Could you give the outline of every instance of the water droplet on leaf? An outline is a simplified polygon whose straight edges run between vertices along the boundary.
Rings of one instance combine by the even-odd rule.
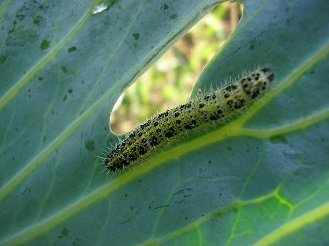
[[[101,12],[106,9],[107,9],[107,6],[103,3],[100,4],[95,6],[94,6],[92,10],[91,10],[93,14],[96,14]]]

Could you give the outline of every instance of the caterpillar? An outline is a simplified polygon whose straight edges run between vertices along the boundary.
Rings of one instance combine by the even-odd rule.
[[[168,146],[174,140],[179,140],[191,132],[209,127],[215,123],[223,122],[233,117],[251,104],[267,91],[271,83],[274,79],[274,74],[269,67],[261,67],[238,80],[208,94],[200,95],[184,104],[155,115],[138,126],[130,132],[126,134],[123,140],[119,141],[113,149],[107,153],[104,159],[104,163],[109,171],[113,172],[122,171],[128,169],[137,163],[152,155],[157,149]]]

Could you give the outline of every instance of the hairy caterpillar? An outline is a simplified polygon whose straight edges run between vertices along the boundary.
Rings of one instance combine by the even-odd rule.
[[[109,170],[113,172],[124,170],[148,157],[158,149],[165,146],[169,145],[173,140],[182,138],[189,132],[208,127],[214,123],[225,121],[233,117],[239,112],[244,109],[261,96],[269,87],[275,76],[268,67],[263,67],[255,70],[248,75],[234,82],[208,94],[199,96],[195,99],[188,101],[187,103],[155,115],[125,135],[124,139],[117,144],[112,151],[108,153],[104,159],[104,163]]]

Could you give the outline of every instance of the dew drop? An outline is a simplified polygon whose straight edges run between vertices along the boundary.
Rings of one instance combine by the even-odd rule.
[[[108,7],[106,4],[102,3],[99,4],[94,6],[93,6],[91,10],[92,14],[96,14],[101,12],[107,9]]]

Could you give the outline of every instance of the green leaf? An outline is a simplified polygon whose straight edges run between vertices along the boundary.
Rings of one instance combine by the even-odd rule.
[[[276,74],[275,84],[270,92],[239,117],[212,131],[193,134],[179,144],[174,145],[126,173],[107,176],[101,172],[104,167],[96,165],[104,148],[117,142],[116,136],[108,131],[108,115],[119,96],[147,67],[194,24],[216,5],[219,1],[144,1],[138,3],[126,0],[105,2],[108,8],[92,16],[95,5],[91,1],[41,2],[32,1],[18,2],[5,0],[0,5],[1,40],[0,63],[1,156],[0,163],[0,215],[1,221],[0,245],[28,244],[33,245],[58,244],[98,245],[169,244],[183,245],[204,244],[258,245],[285,244],[325,245],[329,240],[326,230],[329,225],[329,87],[327,71],[329,63],[329,18],[326,0],[315,1],[244,1],[244,15],[235,31],[205,69],[194,89],[193,94],[200,88],[204,89],[262,65],[269,65]]]

